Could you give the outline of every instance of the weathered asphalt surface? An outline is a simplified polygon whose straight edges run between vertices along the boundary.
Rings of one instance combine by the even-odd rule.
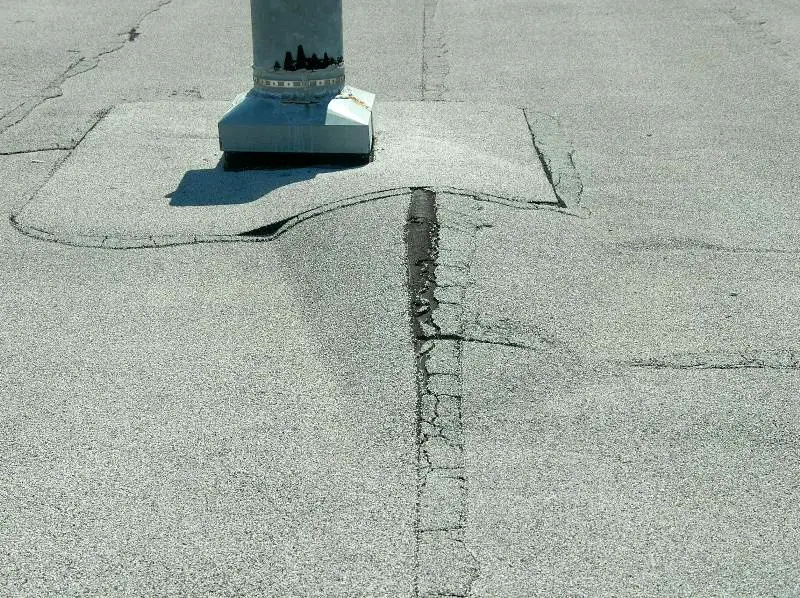
[[[8,224],[0,230],[0,592],[9,596],[115,595],[380,596],[800,596],[800,408],[800,220],[796,206],[800,185],[800,9],[795,2],[540,2],[428,0],[374,3],[345,2],[348,78],[384,101],[492,102],[524,109],[565,210],[525,209],[436,191],[436,233],[415,237],[406,220],[414,191],[326,213],[263,243],[220,243],[115,251],[31,239]],[[250,59],[247,3],[174,0],[132,8],[122,3],[0,3],[0,203],[7,214],[19,212],[108,109],[123,103],[228,101],[247,86]],[[433,283],[437,302],[416,329],[409,319],[409,292]],[[416,281],[408,279],[409,238],[433,259]],[[436,337],[432,343],[411,339],[419,330]]]

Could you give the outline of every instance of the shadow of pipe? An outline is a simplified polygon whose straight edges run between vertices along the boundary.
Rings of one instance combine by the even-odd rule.
[[[259,199],[279,188],[299,182],[313,179],[316,175],[346,169],[342,167],[321,166],[317,167],[285,168],[250,170],[226,170],[223,156],[213,169],[190,170],[186,172],[175,190],[164,197],[170,199],[169,205],[175,207],[230,206],[250,203]]]

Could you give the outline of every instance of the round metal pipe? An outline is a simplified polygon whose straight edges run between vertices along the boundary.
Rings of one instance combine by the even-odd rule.
[[[293,165],[299,160],[311,163],[365,163],[370,159],[374,129],[373,116],[374,94],[345,85],[345,68],[343,46],[342,0],[251,0],[254,88],[239,95],[218,123],[220,147],[226,154],[226,167],[232,167],[244,155],[248,165],[253,160],[285,164],[285,158],[291,155]]]
[[[345,83],[343,41],[342,0],[251,0],[251,8],[253,43],[253,72],[255,89],[266,93],[307,97],[339,94]]]

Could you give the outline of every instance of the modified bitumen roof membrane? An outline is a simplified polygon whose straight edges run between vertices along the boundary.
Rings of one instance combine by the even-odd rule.
[[[379,103],[373,161],[366,166],[345,168],[325,167],[230,172],[223,169],[216,125],[228,104],[221,102],[160,102],[121,104],[105,114],[49,180],[13,217],[15,225],[36,235],[79,245],[107,237],[147,244],[151,237],[161,237],[179,244],[193,239],[236,235],[278,222],[326,204],[399,188],[418,187],[452,187],[474,193],[487,193],[513,202],[557,206],[558,201],[542,169],[522,109],[491,104],[399,102]]]

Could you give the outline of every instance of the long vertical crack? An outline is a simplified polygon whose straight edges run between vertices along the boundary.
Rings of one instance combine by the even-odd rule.
[[[448,50],[445,36],[437,18],[440,0],[423,0],[423,33],[422,37],[423,49],[421,96],[423,101],[444,101],[447,90],[445,81],[450,69],[447,57]]]
[[[417,401],[416,405],[417,497],[415,525],[416,545],[415,597],[424,598],[447,596],[468,596],[477,574],[477,565],[465,545],[467,518],[467,487],[462,420],[462,353],[464,341],[454,334],[444,334],[435,317],[440,305],[436,297],[439,262],[440,228],[436,196],[430,189],[418,188],[412,190],[406,230],[408,270],[409,309],[416,364]]]

